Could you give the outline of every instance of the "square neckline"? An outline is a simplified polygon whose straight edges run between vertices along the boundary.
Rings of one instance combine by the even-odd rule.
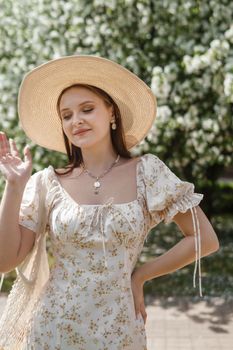
[[[52,171],[53,176],[57,183],[61,191],[67,199],[68,199],[72,202],[78,207],[80,208],[83,207],[88,207],[92,208],[105,206],[109,199],[114,197],[112,197],[110,196],[104,203],[100,204],[81,204],[75,201],[65,189],[61,184],[57,175],[54,170],[54,167],[51,165],[49,165],[48,169],[50,168]],[[135,177],[136,175],[136,198],[133,200],[128,202],[118,203],[113,203],[110,205],[118,207],[119,206],[124,206],[134,204],[134,203],[139,204],[139,168],[142,162],[142,157],[144,156],[139,156],[137,161],[136,164]]]

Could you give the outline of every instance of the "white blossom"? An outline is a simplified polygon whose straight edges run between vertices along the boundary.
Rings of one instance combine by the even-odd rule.
[[[167,98],[170,92],[171,88],[171,86],[166,76],[161,68],[162,67],[154,67],[153,70],[153,74],[151,84],[151,88],[153,92],[157,98]]]
[[[170,118],[172,113],[170,108],[167,106],[159,106],[157,109],[157,116],[159,120],[163,123],[164,123],[168,122]]]
[[[232,44],[233,42],[233,23],[230,27],[224,34],[227,40],[231,42]]]
[[[224,94],[228,97],[231,102],[233,102],[233,74],[229,73],[228,72],[225,76],[224,83]]]
[[[24,0],[20,1],[8,0],[2,2],[0,14],[0,30],[1,34],[0,47],[1,56],[0,65],[0,116],[1,128],[16,129],[18,87],[25,73],[48,60],[65,55],[80,54],[91,54],[108,58],[126,66],[141,78],[145,78],[157,98],[158,114],[146,138],[134,150],[140,154],[149,150],[151,144],[158,154],[166,154],[167,149],[174,141],[184,146],[181,152],[173,148],[174,156],[171,162],[180,168],[192,163],[193,177],[201,174],[203,165],[213,162],[226,165],[232,162],[232,142],[226,137],[231,131],[233,92],[233,59],[232,55],[233,29],[232,19],[233,5],[230,1],[223,2],[214,0],[203,2],[198,7],[198,12],[193,15],[193,10],[197,9],[196,1],[159,0],[150,2],[146,0],[96,0],[89,2],[82,0],[59,1],[55,0]],[[150,8],[153,2],[154,11]],[[211,23],[208,19],[211,12]],[[180,29],[188,28],[187,32]]]

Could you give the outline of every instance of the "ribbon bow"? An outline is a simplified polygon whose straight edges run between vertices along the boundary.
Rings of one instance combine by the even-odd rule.
[[[113,203],[114,198],[112,197],[110,197],[106,202],[101,205],[97,207],[96,206],[96,211],[94,212],[93,217],[94,219],[95,213],[96,215],[96,216],[94,220],[92,219],[91,222],[91,224],[93,220],[93,225],[96,226],[97,226],[99,221],[100,221],[100,230],[102,237],[103,249],[104,253],[105,267],[107,268],[108,266],[106,256],[105,241],[105,237],[103,221],[103,214],[105,210],[106,209],[111,207]]]
[[[110,209],[108,208],[112,207],[114,199],[113,197],[110,197],[106,202],[99,206],[98,206],[94,212],[90,225],[91,228],[92,221],[94,226],[97,226],[98,222],[100,222],[100,229],[102,237],[103,248],[104,254],[105,265],[106,269],[108,267],[106,255],[105,242],[105,233],[103,221],[103,216],[105,209]],[[132,230],[134,230],[134,228],[132,224],[127,217],[119,206],[119,207],[115,207],[113,208],[126,218],[125,219],[128,223]],[[94,216],[95,218],[93,221]],[[96,213],[96,217],[95,216]]]
[[[193,207],[189,208],[191,209],[192,218],[194,230],[195,246],[195,265],[193,277],[193,286],[196,287],[195,281],[197,269],[197,264],[198,262],[199,281],[199,293],[202,298],[203,294],[202,296],[201,274],[201,261],[200,263],[201,255],[201,249],[200,232],[199,221],[197,215],[196,209],[195,207],[191,208]],[[196,219],[196,223],[195,221]]]

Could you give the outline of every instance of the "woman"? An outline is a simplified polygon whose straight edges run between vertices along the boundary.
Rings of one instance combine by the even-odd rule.
[[[24,162],[20,157],[14,141],[8,141],[4,133],[0,134],[1,156],[1,170],[6,180],[6,186],[1,205],[1,235],[2,247],[0,264],[2,273],[17,268],[18,278],[14,292],[8,297],[9,301],[0,323],[5,329],[0,336],[2,347],[9,344],[9,334],[14,334],[22,349],[112,349],[146,350],[146,335],[145,331],[146,313],[143,295],[143,286],[146,281],[177,270],[195,260],[194,285],[197,263],[199,263],[199,289],[202,297],[201,282],[200,258],[218,250],[218,239],[209,221],[198,205],[203,198],[202,194],[194,193],[194,184],[179,179],[156,155],[146,154],[138,158],[132,156],[129,150],[146,136],[156,116],[156,100],[148,86],[132,73],[116,63],[103,58],[92,56],[70,56],[50,61],[36,68],[26,75],[21,85],[19,95],[19,115],[24,132],[36,143],[49,149],[67,153],[69,161],[65,169],[56,170],[50,165],[46,168],[31,175],[32,159],[28,146],[24,151]],[[166,223],[173,221],[178,225],[185,237],[168,252],[136,269],[135,267],[148,232],[162,220]],[[55,263],[49,272],[45,262],[45,254],[41,237],[45,236],[44,231],[50,235]],[[8,319],[16,298],[19,312],[13,323]],[[25,310],[23,306],[27,300],[30,305]]]

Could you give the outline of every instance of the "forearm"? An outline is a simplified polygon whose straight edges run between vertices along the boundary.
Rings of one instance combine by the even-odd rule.
[[[194,236],[187,236],[183,238],[169,250],[155,259],[145,263],[137,269],[137,273],[139,278],[143,283],[154,278],[173,272],[195,261],[195,243]],[[201,256],[209,254],[202,249]]]
[[[17,256],[18,250],[20,245],[21,235],[19,224],[19,212],[23,194],[24,190],[24,186],[20,187],[11,185],[7,183],[4,190],[1,202],[0,209],[0,270],[5,269],[6,266],[11,265],[11,262],[14,261]]]

